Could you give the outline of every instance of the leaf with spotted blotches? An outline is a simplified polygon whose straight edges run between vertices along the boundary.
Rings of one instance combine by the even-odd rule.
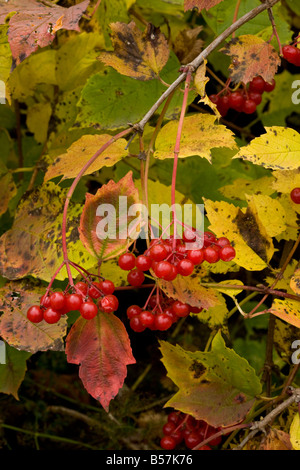
[[[62,216],[67,189],[63,189],[52,182],[48,182],[25,194],[18,206],[12,227],[0,237],[0,274],[10,280],[19,279],[29,275],[49,282],[53,274],[63,261],[61,232]],[[84,264],[87,269],[94,265],[95,260],[89,255],[80,242],[78,229],[82,206],[71,201],[69,205],[66,237],[69,255],[71,259],[79,264]],[[58,273],[57,280],[63,280],[68,276],[64,268]]]
[[[211,8],[217,5],[223,1],[224,0],[184,0],[184,11],[187,11],[196,8],[200,11],[203,9],[209,10]]]
[[[225,54],[230,56],[232,62],[229,68],[230,70],[230,76],[232,83],[237,84],[241,82],[245,84],[249,83],[255,76],[260,76],[267,82],[271,82],[281,63],[281,59],[278,53],[271,44],[265,41],[257,36],[248,34],[250,35],[244,35],[237,38],[233,38],[221,51]]]
[[[53,41],[58,30],[62,29],[80,31],[78,24],[79,21],[89,5],[90,0],[85,0],[78,4],[67,8],[56,5],[49,6],[35,0],[9,0],[0,4],[0,24],[4,24],[8,15],[12,14],[9,21],[8,38],[13,58],[13,65],[16,66],[40,47],[45,47],[50,45]]]
[[[41,296],[45,293],[45,289],[34,285],[28,281],[17,281],[15,282],[10,282],[0,289],[0,309],[3,313],[0,318],[0,336],[11,346],[17,349],[34,353],[47,350],[62,351],[64,347],[63,339],[66,334],[67,328],[67,323],[66,318],[62,317],[58,323],[52,325],[47,323],[43,320],[42,322],[35,324],[29,321],[26,316],[28,308],[33,305],[39,305]]]
[[[239,151],[233,158],[240,158],[262,166],[274,170],[297,170],[299,166],[300,140],[300,134],[292,128],[275,126],[265,128],[266,133],[254,138],[248,145],[242,147]]]
[[[99,188],[95,195],[87,193],[84,208],[81,216],[79,229],[81,241],[91,255],[101,260],[109,259],[117,256],[125,250],[129,243],[133,242],[137,237],[141,226],[142,220],[137,214],[129,215],[127,210],[136,208],[138,213],[141,209],[140,201],[138,191],[134,184],[132,177],[132,172],[130,171],[116,184],[112,179],[106,184]]]
[[[299,297],[299,301],[290,299],[275,299],[272,304],[271,309],[270,307],[269,312],[284,321],[300,329],[300,314],[299,307],[300,295]]]
[[[1,203],[0,208],[0,215],[4,214],[8,208],[10,201],[17,193],[17,188],[12,176],[12,175],[8,170],[4,164],[0,160],[0,199]]]
[[[179,389],[175,395],[164,406],[171,407],[191,415],[195,418],[203,420],[214,427],[234,425],[242,421],[254,404],[255,398],[261,391],[261,384],[254,370],[246,360],[237,354],[233,349],[227,348],[220,332],[218,332],[212,342],[211,350],[206,352],[196,351],[191,352],[183,349],[178,345],[174,346],[164,341],[159,342],[162,355],[162,361],[167,371],[167,375]]]
[[[160,29],[149,23],[143,33],[132,20],[129,24],[118,22],[110,24],[112,32],[111,37],[114,49],[114,52],[103,52],[99,55],[99,59],[106,65],[113,67],[121,74],[143,81],[157,78],[158,74],[166,64],[168,60],[170,51],[167,40]]]
[[[79,317],[72,327],[66,339],[66,350],[67,362],[79,365],[79,375],[86,389],[95,399],[99,401],[105,410],[108,411],[110,401],[115,397],[122,386],[127,374],[127,365],[136,363],[133,356],[128,335],[124,325],[118,317],[110,313],[100,312],[97,316],[91,320],[86,320],[81,317]]]

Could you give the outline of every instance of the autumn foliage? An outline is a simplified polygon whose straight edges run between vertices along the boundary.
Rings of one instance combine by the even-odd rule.
[[[300,270],[299,266],[300,166],[299,102],[300,66],[296,57],[300,48],[300,9],[293,1],[169,0],[96,0],[72,1],[0,0],[0,193],[0,341],[6,361],[0,361],[1,429],[0,448],[48,448],[140,449],[300,450],[299,393]],[[174,206],[189,206],[195,211],[203,204],[203,232],[180,221]],[[166,237],[166,219],[149,224],[155,204],[172,208]],[[19,424],[7,410],[17,406],[33,414]],[[46,434],[50,413],[67,413],[70,426],[54,421]],[[145,206],[149,220],[137,219],[127,208]],[[99,237],[99,226],[108,220],[107,238]],[[189,252],[185,245],[200,238],[203,244]],[[98,208],[110,206],[115,210],[110,219]],[[9,431],[31,436],[14,442]],[[93,427],[80,434],[77,419]],[[46,391],[62,401],[53,404]],[[140,229],[148,236],[136,238]]]

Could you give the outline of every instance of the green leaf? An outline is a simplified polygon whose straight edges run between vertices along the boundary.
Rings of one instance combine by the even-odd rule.
[[[261,393],[261,384],[254,370],[245,359],[239,356],[233,349],[227,348],[221,334],[217,333],[213,341],[210,352],[192,352],[182,349],[179,345],[174,346],[164,341],[159,342],[162,355],[162,361],[167,370],[167,374],[170,378],[179,388],[178,392],[166,403],[164,407],[171,407],[193,416],[197,419],[202,419],[214,427],[233,425],[243,420],[254,404],[256,396]]]
[[[26,363],[27,359],[31,356],[31,353],[23,351],[20,351],[8,345],[5,346],[6,352],[6,364],[0,364],[0,393],[11,394],[18,400],[18,390],[24,378],[27,368]]]

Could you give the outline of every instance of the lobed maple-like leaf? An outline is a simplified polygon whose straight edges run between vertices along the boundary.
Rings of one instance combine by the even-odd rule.
[[[281,63],[281,59],[278,53],[272,45],[255,35],[244,35],[233,39],[220,51],[231,57],[232,63],[229,68],[230,70],[230,77],[233,83],[237,84],[241,82],[245,84],[249,83],[255,76],[261,76],[267,82],[271,82]]]
[[[115,397],[122,386],[127,375],[127,365],[136,363],[135,359],[132,354],[129,337],[125,328],[120,319],[113,314],[109,314],[101,312],[93,319],[87,321],[81,317],[76,320],[69,333],[66,340],[66,354],[68,363],[79,364],[79,375],[87,392],[100,402],[104,409],[108,411],[110,401]]]
[[[63,339],[66,333],[67,327],[67,320],[63,317],[55,324],[49,324],[44,321],[36,324],[29,321],[26,316],[28,308],[33,305],[39,305],[41,296],[45,293],[45,289],[34,285],[28,281],[10,282],[0,289],[0,309],[3,313],[0,318],[0,336],[11,346],[19,350],[35,353],[39,351],[53,350],[61,352],[64,348]]]
[[[4,24],[8,15],[13,14],[10,18],[9,22],[8,37],[13,59],[13,67],[19,64],[27,57],[38,49],[38,47],[46,47],[52,43],[58,30],[62,29],[80,31],[78,23],[89,4],[90,0],[86,0],[76,5],[67,8],[56,5],[48,6],[41,2],[34,0],[8,0],[4,3],[0,3],[0,24]]]
[[[178,345],[174,346],[164,341],[160,342],[162,357],[162,361],[167,371],[167,375],[178,387],[177,393],[166,403],[164,407],[172,407],[185,413],[190,414],[195,418],[204,420],[214,427],[233,425],[243,420],[255,402],[255,398],[261,391],[260,381],[255,372],[246,359],[241,357],[232,349],[226,347],[220,332],[218,332],[212,342],[211,350],[207,352],[195,351],[191,352],[183,349]]]
[[[138,215],[128,215],[128,210],[135,204],[140,204],[139,193],[132,180],[132,172],[130,171],[116,184],[112,179],[106,184],[99,188],[95,195],[87,193],[84,208],[81,217],[79,231],[81,240],[83,244],[90,253],[97,258],[102,260],[111,258],[116,256],[125,250],[128,245],[128,241],[134,238],[135,230],[139,228],[141,221]]]
[[[224,0],[184,0],[184,11],[190,10],[194,8],[197,8],[199,12],[200,11],[203,9],[209,10],[211,8],[217,5],[223,1]]]
[[[158,28],[149,23],[143,33],[132,20],[129,24],[118,22],[110,24],[112,32],[111,38],[114,49],[114,52],[103,52],[99,55],[99,59],[105,64],[114,68],[121,74],[140,80],[150,80],[156,78],[168,60],[170,51],[167,40]]]

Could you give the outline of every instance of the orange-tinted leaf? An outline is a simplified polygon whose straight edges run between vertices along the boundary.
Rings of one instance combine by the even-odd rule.
[[[215,6],[223,1],[224,0],[184,0],[184,11],[190,10],[194,8],[197,8],[200,12],[202,9],[206,9],[207,10]]]
[[[66,8],[56,5],[47,6],[43,3],[35,0],[10,0],[6,3],[1,2],[0,9],[0,24],[4,24],[6,18],[10,13],[14,12],[9,22],[8,38],[13,58],[14,65],[17,65],[40,47],[45,47],[51,44],[55,37],[55,33],[61,29],[80,31],[78,23],[82,15],[89,5],[89,0],[85,0],[79,4]]]
[[[1,203],[0,208],[0,215],[4,214],[8,208],[10,200],[15,196],[17,192],[17,188],[15,184],[12,176],[8,171],[3,168],[2,169],[1,161],[0,164],[0,199]]]
[[[300,312],[299,307],[300,295],[299,297],[299,301],[288,299],[275,299],[272,304],[272,306],[268,311],[282,320],[300,329]]]
[[[293,450],[291,443],[289,434],[281,430],[274,428],[270,428],[266,436],[262,441],[261,446],[260,444],[259,450],[265,450],[265,451],[269,450],[274,451]]]
[[[43,321],[36,324],[31,323],[27,318],[26,314],[29,307],[33,305],[38,305],[40,297],[45,293],[45,289],[37,287],[26,281],[20,282],[12,282],[5,285],[0,291],[0,311],[4,312],[0,318],[0,336],[11,346],[17,349],[34,353],[41,351],[51,350],[62,351],[64,348],[63,339],[66,333],[67,325],[66,319],[63,316],[58,323],[52,325]]]
[[[66,344],[67,362],[79,365],[79,375],[86,389],[95,399],[99,401],[105,410],[108,411],[110,401],[115,397],[122,386],[127,374],[127,365],[136,363],[132,354],[129,337],[123,323],[113,314],[109,314],[101,312],[93,319],[88,321],[80,317],[73,325],[67,337]]]
[[[80,222],[79,232],[81,241],[89,252],[98,259],[108,259],[116,256],[126,249],[129,240],[134,237],[135,229],[140,223],[138,216],[128,216],[128,209],[134,204],[140,203],[138,190],[135,187],[132,178],[132,172],[130,171],[117,183],[111,180],[97,191],[95,195],[87,193],[85,203]]]
[[[231,57],[232,63],[230,66],[230,75],[232,82],[236,84],[240,82],[246,84],[252,80],[256,76],[260,75],[267,82],[271,82],[281,62],[278,52],[274,48],[273,46],[257,36],[248,34],[250,35],[244,35],[237,38],[233,38],[222,51],[223,52]]]
[[[110,24],[112,32],[111,38],[114,48],[114,52],[103,52],[99,55],[99,59],[105,64],[114,68],[121,74],[132,77],[139,80],[148,80],[156,78],[161,70],[167,62],[169,57],[169,48],[168,43],[165,37],[160,31],[160,29],[155,27],[150,23],[143,33],[133,21],[128,24],[119,22]]]

